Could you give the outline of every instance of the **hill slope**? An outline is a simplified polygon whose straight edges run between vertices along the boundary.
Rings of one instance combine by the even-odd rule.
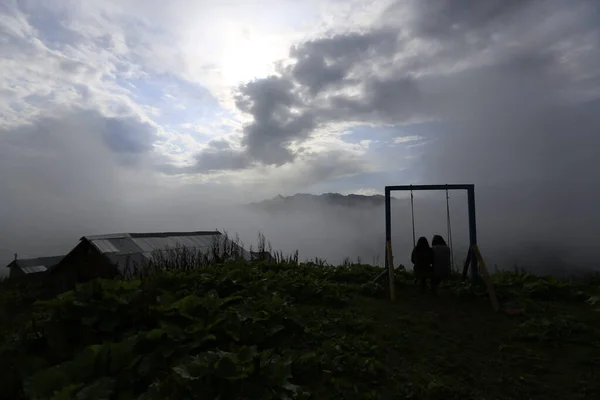
[[[527,315],[511,317],[493,312],[482,290],[453,282],[445,285],[439,298],[416,294],[411,274],[399,270],[396,279],[398,299],[394,305],[385,300],[382,283],[367,284],[382,270],[362,265],[325,268],[312,265],[273,265],[234,263],[186,271],[172,271],[141,281],[94,281],[25,312],[27,322],[15,327],[16,336],[7,335],[0,359],[0,367],[15,374],[3,374],[0,390],[16,399],[23,388],[22,398],[100,399],[286,399],[400,399],[597,399],[600,394],[600,383],[594,371],[600,361],[600,324],[596,308],[587,301],[599,287],[572,284],[552,279],[506,273],[494,276],[501,300],[517,300],[527,308]],[[8,292],[3,291],[2,326],[10,319],[18,321],[7,306]]]

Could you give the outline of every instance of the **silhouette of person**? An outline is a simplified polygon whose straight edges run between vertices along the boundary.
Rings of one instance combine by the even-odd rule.
[[[437,288],[440,282],[448,278],[451,272],[451,251],[442,236],[435,234],[432,240],[433,265],[432,284],[432,292],[437,295]]]
[[[411,261],[413,264],[414,275],[419,280],[421,293],[424,293],[426,289],[427,280],[433,278],[433,269],[432,265],[433,261],[433,252],[426,237],[420,237],[411,254]],[[432,280],[432,292],[433,290],[433,282]]]

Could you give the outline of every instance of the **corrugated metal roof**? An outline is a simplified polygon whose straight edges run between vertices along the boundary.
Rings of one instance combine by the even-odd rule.
[[[44,272],[51,269],[55,266],[62,260],[64,256],[51,256],[49,257],[44,257],[25,259],[18,259],[12,262],[9,266],[15,265],[23,271],[24,273],[29,274]]]
[[[43,272],[47,271],[47,267],[43,265],[36,265],[38,266],[22,267],[21,270],[27,274]]]
[[[98,239],[96,240],[92,240],[91,242],[97,247],[100,252],[105,253],[118,252],[119,250],[109,241],[111,240],[103,239]]]
[[[117,238],[108,240],[111,246],[117,249],[116,253],[121,254],[129,254],[138,253],[142,250],[131,240],[130,236],[126,238]],[[93,243],[97,243],[94,240]]]
[[[149,233],[130,233],[129,236],[138,238],[143,237],[163,237],[186,236],[209,236],[222,235],[219,231],[216,230],[212,231],[203,231],[181,232],[171,232]]]
[[[192,249],[199,251],[207,249],[211,246],[215,237],[219,235],[214,235],[210,236],[206,235],[201,235],[199,236],[182,236],[160,237],[144,237],[132,238],[132,240],[138,247],[142,249],[142,252],[150,252],[158,250],[160,251],[180,247]]]
[[[189,249],[195,252],[208,252],[211,248],[216,238],[224,239],[224,237],[219,231],[197,231],[195,232],[174,232],[152,233],[128,233],[88,236],[84,236],[82,239],[88,240],[102,253],[107,256],[109,260],[117,265],[119,269],[124,269],[127,265],[132,266],[135,264],[143,264],[151,260],[154,252],[162,252],[170,249],[181,248]],[[250,255],[247,251],[240,247],[240,251],[243,257],[249,259]],[[231,240],[228,238],[228,244],[231,245]]]
[[[125,238],[129,236],[129,234],[123,233],[117,233],[115,234],[94,235],[86,236],[83,237],[86,239],[92,241],[92,240],[109,239],[121,239]]]

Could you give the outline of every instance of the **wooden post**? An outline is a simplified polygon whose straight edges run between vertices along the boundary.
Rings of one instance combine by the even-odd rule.
[[[469,226],[469,233],[470,247],[477,246],[477,231],[476,226],[475,203],[474,186],[470,186],[467,190],[468,204]],[[477,262],[478,261],[477,257],[471,257],[470,270],[471,279],[472,283],[477,283],[477,281],[479,274]]]
[[[463,267],[462,278],[463,283],[467,278],[469,267],[471,261],[472,253],[471,247],[469,247],[469,249],[467,253],[467,256]]]
[[[392,248],[391,244],[391,240],[387,240],[386,245],[387,253],[389,284],[390,300],[395,302],[395,279],[393,261]]]
[[[479,262],[480,269],[482,273],[482,275],[487,287],[490,300],[495,311],[499,311],[500,306],[497,298],[495,292],[487,267],[482,257],[477,245],[473,245],[472,249],[476,257]]]

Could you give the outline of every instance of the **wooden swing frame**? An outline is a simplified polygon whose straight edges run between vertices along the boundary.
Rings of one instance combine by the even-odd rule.
[[[479,276],[479,267],[481,266],[483,278],[486,284],[492,305],[496,311],[499,309],[498,301],[484,261],[477,245],[477,232],[475,208],[475,199],[474,184],[447,184],[443,185],[413,185],[385,186],[385,222],[386,230],[385,267],[388,275],[390,300],[395,301],[394,271],[391,238],[391,191],[410,191],[412,200],[412,191],[424,191],[443,190],[447,193],[451,190],[467,190],[469,226],[469,238],[470,244],[465,263],[463,267],[463,279],[465,281],[470,268],[470,275],[472,283],[477,283]],[[413,211],[413,242],[414,240],[414,209]]]

